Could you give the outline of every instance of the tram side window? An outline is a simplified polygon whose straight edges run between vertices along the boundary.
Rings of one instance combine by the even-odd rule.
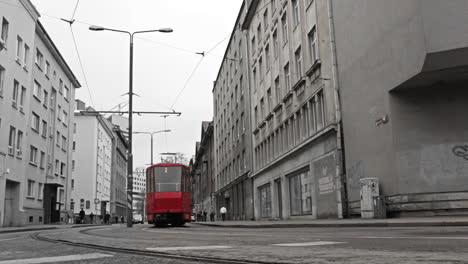
[[[169,166],[167,167],[156,167],[155,170],[155,180],[156,192],[181,192],[181,184],[182,168],[174,166]]]

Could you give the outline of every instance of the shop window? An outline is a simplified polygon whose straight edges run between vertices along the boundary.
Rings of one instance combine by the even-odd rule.
[[[271,190],[270,183],[259,188],[260,202],[260,206],[261,216],[262,218],[266,218],[271,217]]]
[[[291,213],[292,216],[303,215],[308,215],[312,214],[312,204],[311,189],[312,191],[311,179],[307,171],[300,173],[289,178]]]

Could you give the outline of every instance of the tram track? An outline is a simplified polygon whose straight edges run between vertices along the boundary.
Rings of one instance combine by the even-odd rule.
[[[52,243],[57,243],[72,246],[94,249],[111,252],[144,256],[159,258],[174,259],[193,262],[204,263],[234,264],[293,264],[289,262],[256,261],[250,260],[239,260],[227,258],[211,257],[196,256],[185,254],[177,254],[158,251],[154,251],[134,249],[115,247],[100,245],[77,242],[61,239],[54,239],[43,236],[39,233],[31,234],[31,238],[36,240],[41,241]]]

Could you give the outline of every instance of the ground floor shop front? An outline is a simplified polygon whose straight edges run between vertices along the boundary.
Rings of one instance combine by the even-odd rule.
[[[215,193],[216,220],[222,220],[220,212],[220,208],[223,207],[227,208],[226,220],[234,221],[245,220],[253,220],[254,218],[253,210],[252,181],[248,176],[248,173],[240,177],[236,180],[222,189]]]

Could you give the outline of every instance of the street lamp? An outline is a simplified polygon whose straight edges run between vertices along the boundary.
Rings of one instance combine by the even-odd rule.
[[[129,82],[129,106],[128,113],[129,117],[128,130],[128,146],[127,169],[127,195],[128,199],[127,204],[127,227],[132,227],[133,225],[132,220],[133,216],[132,212],[133,194],[132,196],[133,180],[133,165],[132,142],[132,126],[133,104],[133,45],[134,35],[137,34],[154,32],[169,33],[174,31],[170,28],[164,28],[153,30],[138,31],[132,32],[122,30],[106,28],[99,26],[93,25],[89,27],[89,30],[96,31],[112,31],[116,32],[125,33],[129,35],[130,39],[130,49]]]
[[[171,130],[167,130],[168,129],[164,130],[151,132],[142,132],[140,131],[132,133],[135,134],[143,134],[150,135],[151,137],[151,167],[154,163],[153,162],[153,136],[154,134],[163,133],[171,132]]]

